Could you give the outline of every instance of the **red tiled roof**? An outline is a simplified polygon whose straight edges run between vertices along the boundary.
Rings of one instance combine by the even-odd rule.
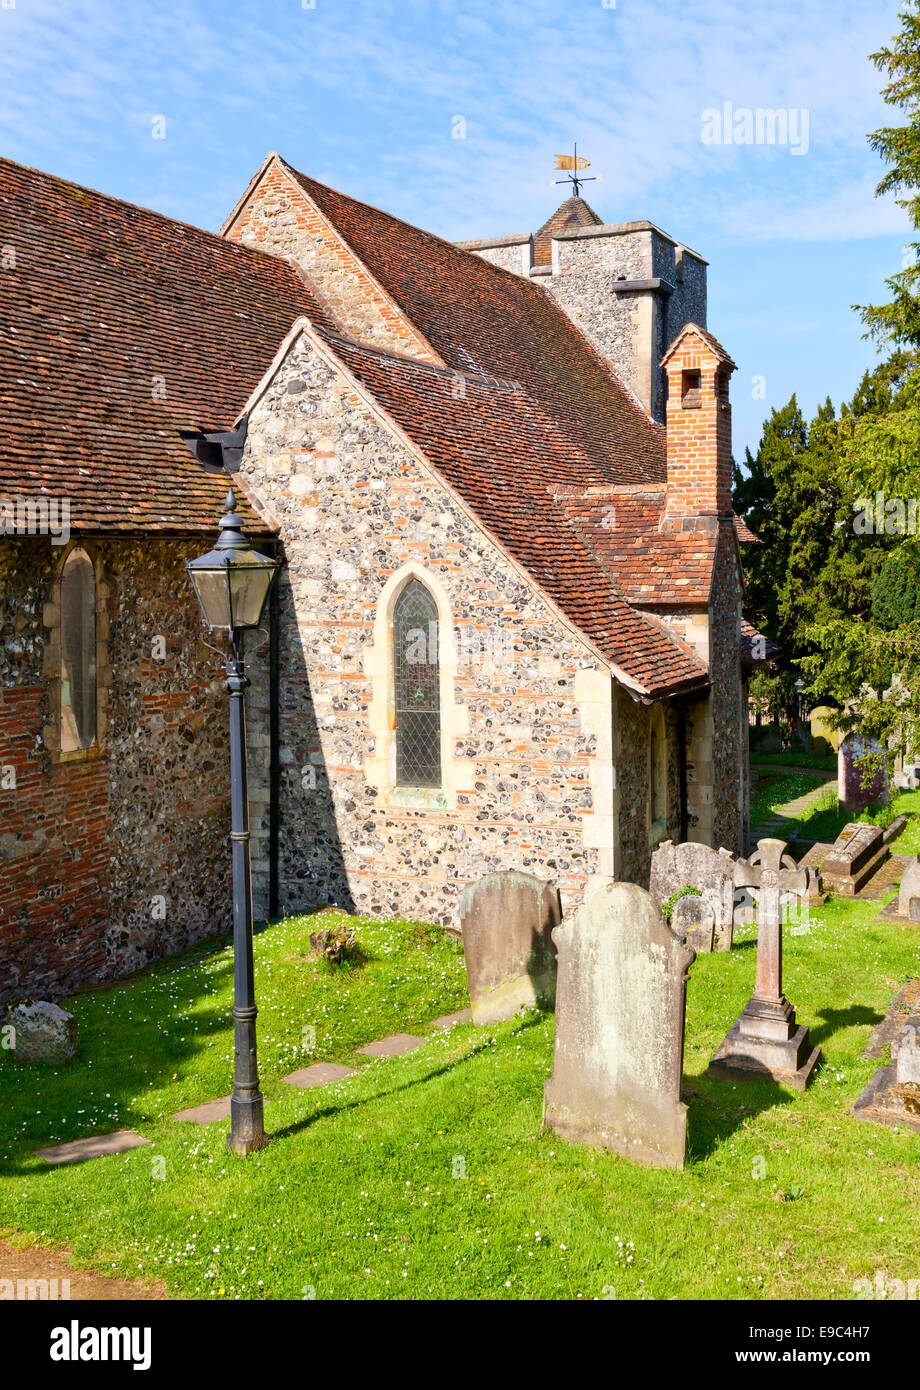
[[[757,665],[768,663],[781,653],[782,648],[779,644],[763,635],[746,619],[742,615],[741,622],[741,639],[742,661],[745,666],[749,668]],[[755,655],[755,644],[757,642],[759,654]]]
[[[534,235],[534,265],[549,265],[552,261],[552,240],[562,232],[590,226],[602,225],[602,220],[582,197],[573,196],[565,201],[540,228]]]
[[[734,519],[736,533],[739,542],[744,543],[763,544],[758,536],[750,530],[745,521],[736,515]]]
[[[599,651],[647,693],[661,694],[706,683],[708,673],[691,648],[650,617],[635,611],[619,593],[611,575],[554,501],[549,481],[575,482],[586,463],[559,433],[557,424],[525,389],[467,377],[462,410],[458,410],[452,373],[321,334],[334,353],[372,395],[502,544]],[[545,472],[522,466],[522,461],[539,456],[547,462]]]
[[[291,171],[393,300],[448,364],[448,371],[359,346],[343,339],[306,282],[287,262],[57,179],[0,160],[0,188],[7,220],[0,241],[17,247],[16,270],[5,270],[0,402],[6,432],[0,462],[0,493],[68,496],[74,529],[179,532],[213,528],[226,492],[227,476],[206,472],[182,444],[178,430],[230,428],[294,323],[303,317],[565,615],[643,694],[656,695],[704,684],[708,674],[689,646],[629,603],[643,601],[643,586],[625,558],[597,543],[591,514],[555,501],[556,494],[617,486],[638,496],[624,506],[638,540],[645,494],[661,495],[666,473],[664,430],[649,419],[582,335],[540,287]],[[651,587],[666,593],[666,554]],[[684,538],[671,538],[673,562]],[[659,562],[655,540],[650,573]]]
[[[0,158],[0,243],[15,248],[15,268],[0,270],[4,292],[0,306],[0,494],[69,497],[73,530],[166,531],[213,530],[223,510],[228,477],[206,472],[181,441],[178,430],[229,428],[296,318],[308,312],[314,322],[331,325],[297,273],[283,261],[231,243],[206,232]]]
[[[599,559],[609,568],[626,600],[641,606],[673,606],[683,604],[708,604],[718,538],[716,531],[660,532],[658,528],[665,506],[665,489],[607,487],[560,494],[557,498]]]
[[[564,437],[566,449],[583,460],[584,482],[664,482],[666,473],[664,428],[654,424],[543,288],[434,236],[316,182],[285,164],[288,171],[450,368],[520,382]],[[540,458],[521,458],[521,467],[540,468]]]

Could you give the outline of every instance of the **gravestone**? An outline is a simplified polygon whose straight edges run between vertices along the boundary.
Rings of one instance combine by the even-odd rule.
[[[696,956],[666,923],[652,895],[635,885],[600,877],[591,880],[582,903],[553,933],[559,956],[553,1071],[544,1088],[543,1124],[573,1142],[605,1148],[632,1159],[660,1167],[683,1168],[686,1144],[686,1106],[680,1101],[683,1055],[687,970]]]
[[[844,896],[854,896],[875,874],[890,853],[882,828],[865,823],[850,823],[844,827],[822,864],[820,874],[821,884],[824,891]]]
[[[676,844],[668,840],[659,845],[652,856],[649,888],[659,905],[684,887],[691,886],[700,889],[703,900],[711,910],[713,922],[712,950],[731,950],[733,937],[733,912],[734,896],[733,879],[734,859],[728,850],[720,849],[718,853],[707,846],[692,842]]]
[[[672,929],[684,944],[690,947],[697,954],[711,952],[713,948],[714,926],[714,916],[711,905],[700,895],[689,894],[677,900],[674,905],[671,916]]]
[[[898,899],[898,915],[910,921],[920,922],[920,855],[912,860],[903,873],[900,883]]]
[[[751,889],[757,903],[758,929],[755,991],[710,1062],[708,1073],[716,1079],[731,1080],[769,1077],[804,1091],[820,1056],[820,1048],[810,1046],[808,1027],[796,1024],[794,1009],[782,992],[782,899],[791,894],[807,897],[811,884],[809,871],[798,869],[793,859],[785,853],[785,841],[767,838],[759,841],[757,851],[747,860],[738,860],[734,875],[736,886]]]
[[[519,1009],[540,1002],[552,1003],[555,997],[556,975],[556,951],[552,938],[552,930],[562,919],[559,889],[526,873],[508,871],[491,874],[462,890],[460,908],[462,935],[473,1021],[477,1026],[511,1018]]]
[[[868,787],[863,786],[863,776],[867,769],[860,760],[867,754],[881,752],[881,746],[876,739],[857,733],[850,733],[843,739],[838,749],[838,799],[850,814],[858,814],[871,803],[887,803],[889,799],[887,769],[883,766],[879,768]]]
[[[891,1044],[891,1062],[888,1066],[879,1068],[855,1104],[853,1112],[858,1118],[920,1130],[920,1018],[912,1015],[902,1026]]]
[[[78,1052],[77,1026],[73,1015],[64,1011],[53,1003],[24,1001],[9,1008],[5,1023],[14,1029],[12,1055],[16,1061],[24,1063],[42,1062],[61,1063],[74,1059]]]

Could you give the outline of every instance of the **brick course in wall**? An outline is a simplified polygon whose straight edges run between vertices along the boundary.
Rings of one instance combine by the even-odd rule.
[[[205,635],[182,561],[203,549],[200,543],[113,541],[84,543],[104,574],[108,623],[107,714],[103,745],[76,759],[56,760],[46,740],[58,693],[44,668],[50,635],[42,620],[52,602],[63,553],[39,537],[5,542],[0,555],[0,769],[13,769],[15,785],[0,771],[0,1001],[26,994],[56,998],[87,982],[112,979],[229,927],[229,811],[227,714],[219,661],[199,639]],[[156,658],[154,642],[164,638],[164,659]]]

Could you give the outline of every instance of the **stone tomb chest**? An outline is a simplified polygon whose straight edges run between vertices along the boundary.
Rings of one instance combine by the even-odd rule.
[[[865,823],[849,823],[841,832],[822,864],[820,875],[823,890],[839,895],[854,896],[875,873],[888,856],[889,850],[881,828]]]

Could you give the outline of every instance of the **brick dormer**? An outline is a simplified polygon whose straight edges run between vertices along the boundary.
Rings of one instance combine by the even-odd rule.
[[[731,413],[729,398],[729,378],[736,365],[722,347],[706,330],[691,322],[682,328],[662,360],[668,383],[666,417],[667,439],[667,497],[662,529],[678,530],[702,528],[732,514]]]

